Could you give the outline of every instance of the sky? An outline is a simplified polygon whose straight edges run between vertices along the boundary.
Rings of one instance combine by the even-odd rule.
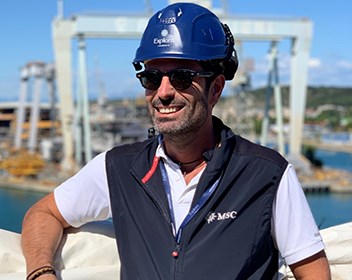
[[[275,18],[280,17],[307,18],[313,22],[314,28],[310,56],[308,76],[308,85],[316,86],[352,87],[352,18],[350,14],[352,7],[352,1],[348,0],[323,1],[311,0],[265,0],[235,0],[221,1],[213,1],[213,7],[218,8],[227,1],[228,13],[233,16],[247,17]],[[32,61],[41,61],[47,63],[54,63],[51,25],[58,12],[58,0],[13,0],[2,2],[0,10],[0,101],[17,101],[19,97],[20,79],[20,68]],[[143,90],[140,86],[131,63],[134,57],[134,53],[139,43],[138,39],[121,40],[109,39],[87,40],[87,60],[90,98],[95,98],[100,94],[99,83],[104,85],[106,97],[110,99],[126,97],[131,98],[143,96]],[[126,14],[143,13],[148,10],[147,5],[155,12],[168,4],[166,0],[135,0],[131,1],[119,0],[63,0],[63,10],[65,19],[75,14],[92,13],[122,13]],[[242,42],[241,47],[241,56],[243,60],[248,58],[254,61],[254,68],[251,74],[252,86],[255,88],[267,85],[268,69],[268,53],[271,42]],[[288,84],[290,72],[290,42],[286,40],[279,43],[279,69],[280,81],[284,84]],[[77,52],[74,41],[72,49],[74,56]]]

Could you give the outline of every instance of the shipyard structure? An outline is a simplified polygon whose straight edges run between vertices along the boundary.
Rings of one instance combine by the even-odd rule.
[[[14,183],[29,184],[27,180],[34,179],[34,184],[41,182],[54,186],[75,172],[97,154],[114,146],[146,139],[152,125],[143,99],[114,101],[107,100],[103,85],[96,101],[90,100],[87,76],[87,39],[97,40],[107,38],[118,40],[129,38],[139,39],[150,15],[150,8],[142,15],[78,14],[64,19],[62,9],[63,1],[59,1],[60,5],[58,15],[52,22],[52,32],[54,56],[54,63],[35,61],[27,62],[22,68],[19,75],[19,97],[16,103],[1,104],[0,111],[1,160],[0,165],[1,175],[9,179],[4,184]],[[194,1],[213,10],[230,28],[235,35],[240,64],[235,80],[230,85],[230,101],[216,107],[214,112],[239,134],[265,145],[269,143],[269,110],[273,99],[276,121],[275,148],[292,162],[298,171],[307,176],[311,176],[310,165],[301,154],[302,138],[307,86],[307,75],[309,52],[313,30],[313,23],[305,18],[250,18],[231,15],[225,5],[215,9],[211,0]],[[268,79],[265,104],[260,137],[255,135],[250,113],[253,108],[253,103],[246,93],[250,86],[250,73],[254,68],[249,61],[242,59],[241,44],[246,41],[267,42],[268,58]],[[278,64],[278,42],[288,39],[291,43],[291,66],[289,122],[289,131],[285,136]],[[77,65],[78,73],[74,82],[72,65],[74,53],[77,57]],[[72,48],[73,39],[77,42],[77,49]]]

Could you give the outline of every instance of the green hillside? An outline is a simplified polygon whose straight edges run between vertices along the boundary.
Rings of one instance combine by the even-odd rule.
[[[348,107],[352,106],[352,88],[322,87],[309,87],[307,97],[307,107],[316,107],[320,105],[327,104],[339,105]]]
[[[327,104],[338,105],[349,107],[352,106],[352,88],[328,87],[309,87],[307,93],[306,108],[315,108],[321,105]],[[265,97],[265,93],[266,89],[264,88],[260,88],[249,92],[248,94],[254,97],[256,103],[260,104],[264,104]],[[282,86],[282,101],[284,106],[289,106],[289,93],[288,86]]]

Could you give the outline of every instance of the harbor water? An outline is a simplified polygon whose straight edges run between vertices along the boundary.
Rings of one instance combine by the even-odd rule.
[[[352,194],[350,193],[345,194],[325,193],[308,193],[306,196],[316,221],[320,229],[352,221]],[[28,208],[46,194],[43,193],[30,191],[26,191],[4,188],[0,188],[0,228],[3,229],[16,232],[20,232],[23,218]],[[325,168],[333,168],[346,170],[352,172],[352,154],[340,152],[333,152],[320,150],[316,150],[316,157],[322,160]]]
[[[307,199],[312,211],[317,224],[321,229],[340,224],[348,222],[352,222],[352,194],[350,193],[342,194],[322,192],[324,193],[310,193],[306,194]],[[315,154],[316,158],[321,160],[325,168],[329,168],[345,170],[351,172],[352,172],[352,154],[350,153],[321,150],[317,149]]]

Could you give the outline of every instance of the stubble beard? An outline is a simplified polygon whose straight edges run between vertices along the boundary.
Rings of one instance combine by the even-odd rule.
[[[203,96],[196,104],[197,107],[194,110],[190,105],[182,110],[186,110],[182,117],[178,119],[174,118],[167,117],[163,118],[159,118],[155,117],[155,114],[152,114],[152,119],[156,130],[166,138],[173,141],[182,142],[192,138],[192,137],[203,125],[206,122],[209,110],[208,103]]]

